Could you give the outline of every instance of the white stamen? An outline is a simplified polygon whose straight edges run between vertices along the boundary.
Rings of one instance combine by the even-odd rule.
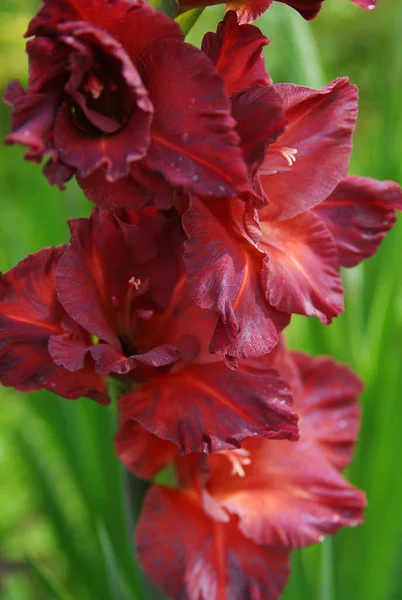
[[[285,147],[276,147],[274,146],[270,148],[270,151],[274,152],[280,156],[285,160],[289,167],[291,167],[296,161],[296,159],[297,149]]]
[[[135,278],[134,276],[130,278],[128,283],[129,283],[130,286],[136,288],[134,289],[138,290],[141,284],[141,280],[139,278]]]
[[[243,467],[251,464],[250,453],[245,449],[241,448],[239,449],[230,450],[226,451],[222,451],[222,454],[226,456],[231,463],[232,467],[231,475],[237,475],[243,478],[246,474]]]

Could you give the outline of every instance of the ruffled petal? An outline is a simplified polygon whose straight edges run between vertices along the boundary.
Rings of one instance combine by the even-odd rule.
[[[271,219],[287,219],[317,205],[329,196],[346,173],[352,147],[352,139],[357,113],[357,88],[349,84],[347,77],[334,80],[320,91],[292,84],[278,84],[273,87],[281,95],[288,124],[285,132],[277,141],[276,148],[269,148],[260,171],[263,187],[270,202],[267,213]],[[288,170],[272,174],[271,160],[282,149],[297,149],[296,160]]]
[[[163,440],[150,433],[138,424],[132,421],[126,421],[120,425],[119,429],[115,437],[115,447],[116,453],[121,462],[138,477],[145,479],[150,479],[155,476],[158,472],[178,457],[178,449],[176,445],[169,441]]]
[[[264,598],[264,600],[276,600],[282,592],[289,574],[288,553],[281,549],[261,547],[244,537],[238,529],[235,522],[225,523],[218,523],[206,516],[199,503],[189,495],[179,491],[153,486],[147,496],[137,528],[136,537],[139,560],[147,575],[171,597],[176,600],[219,600],[224,597],[233,600],[243,600],[247,598]]]
[[[53,0],[44,0],[44,6],[30,23],[26,36],[52,34],[59,24],[68,21],[85,21],[99,27],[118,40],[133,61],[137,58],[148,44],[157,39],[174,38],[183,40],[183,35],[178,24],[166,16],[163,12],[156,10],[143,0],[138,0],[134,3],[128,0],[116,0],[106,3],[102,0]]]
[[[402,210],[402,191],[399,185],[391,181],[378,181],[374,179],[361,177],[347,177],[342,180],[328,199],[314,208],[314,212],[326,225],[335,239],[339,253],[341,265],[345,267],[352,267],[374,254],[385,235],[394,225],[396,221],[395,210]]]
[[[107,180],[112,181],[128,175],[130,164],[142,158],[146,152],[150,141],[149,131],[152,118],[153,108],[138,72],[121,46],[114,38],[90,24],[79,22],[73,22],[59,26],[62,41],[70,48],[69,61],[69,77],[64,87],[66,93],[73,103],[75,108],[74,115],[66,102],[62,105],[57,115],[54,128],[54,143],[60,159],[68,165],[77,169],[81,177],[87,177],[102,166]],[[119,86],[120,104],[125,105],[118,108],[126,120],[121,123],[90,107],[89,101],[81,91],[87,76],[95,69],[100,56],[113,74],[114,84]]]
[[[67,316],[57,300],[54,283],[55,272],[58,261],[64,250],[63,246],[56,248],[48,248],[29,256],[0,278],[0,379],[3,385],[15,387],[19,391],[34,391],[45,388],[67,398],[75,399],[85,395],[105,405],[109,402],[103,382],[80,357],[76,361],[77,372],[73,373],[54,363],[48,349],[49,340],[53,337],[59,338],[66,335],[63,323]],[[81,353],[84,332],[77,327],[68,334],[71,351]]]
[[[339,364],[327,357],[314,358],[306,354],[291,352],[291,358],[295,363],[300,380],[299,393],[295,394],[296,409],[301,416],[300,421],[300,431],[301,439],[310,439],[334,466],[340,470],[344,469],[351,461],[360,426],[360,416],[361,412],[358,398],[363,390],[362,381],[345,365]]]
[[[216,33],[209,32],[204,35],[201,49],[212,61],[217,71],[223,78],[225,82],[226,91],[228,95],[238,92],[255,85],[269,86],[272,82],[265,68],[265,61],[261,50],[270,42],[257,27],[248,25],[238,25],[237,16],[232,10],[225,14],[223,21],[219,23]]]
[[[4,102],[12,107],[11,124],[11,132],[5,140],[6,145],[20,144],[28,148],[25,158],[34,162],[41,162],[46,154],[55,154],[52,135],[54,123],[57,112],[60,95],[58,91],[43,93],[30,93],[25,91],[18,81],[12,81],[4,92]]]
[[[177,272],[177,267],[172,259],[174,253],[172,248],[170,255],[163,251],[163,247],[174,245],[168,220],[155,212],[113,211],[94,209],[91,219],[77,219],[70,222],[71,243],[59,263],[56,276],[56,286],[59,299],[71,317],[89,332],[121,353],[121,342],[125,335],[130,335],[132,331],[125,331],[132,321],[131,302],[137,299],[139,309],[162,310],[168,304]]]
[[[119,407],[123,421],[134,420],[158,437],[171,441],[178,445],[182,453],[197,452],[212,452],[229,448],[239,447],[241,441],[257,434],[265,437],[283,439],[297,439],[297,417],[290,408],[291,396],[288,387],[278,376],[276,371],[267,369],[263,372],[245,373],[228,369],[223,362],[203,365],[190,365],[175,373],[163,374],[156,374],[134,392],[119,397]]]
[[[150,44],[141,56],[138,65],[139,71],[147,89],[155,110],[151,133],[152,143],[143,162],[148,169],[162,173],[169,183],[201,195],[220,196],[234,195],[236,187],[246,180],[246,168],[239,144],[239,138],[235,131],[235,122],[231,116],[229,102],[224,92],[223,80],[218,76],[208,58],[195,47],[172,40],[164,40]]]
[[[232,116],[237,120],[237,131],[240,136],[243,155],[253,174],[263,161],[267,146],[272,143],[283,133],[286,123],[282,106],[281,97],[277,94],[272,86],[264,87],[260,85],[255,85],[238,93],[232,95]]]
[[[257,19],[260,16],[271,6],[273,0],[233,0],[227,3],[227,8],[232,11],[236,12],[240,24],[246,24]]]
[[[364,493],[350,485],[328,461],[324,455],[310,444],[310,440],[304,439],[294,443],[278,443],[274,441],[256,439],[246,441],[242,447],[249,452],[250,464],[243,467],[245,476],[232,475],[228,469],[226,477],[222,477],[222,470],[213,472],[207,489],[217,503],[240,518],[239,526],[244,535],[259,544],[278,544],[287,548],[297,548],[321,541],[325,535],[334,533],[342,526],[355,526],[362,522],[364,508],[366,504]],[[214,454],[209,460],[214,460]]]
[[[305,213],[288,220],[275,222],[265,220],[265,208],[261,213],[261,223],[262,235],[260,246],[267,254],[262,279],[268,301],[276,308],[281,311],[319,317],[323,323],[329,324],[333,317],[339,315],[343,310],[343,289],[339,274],[339,262],[336,244],[324,224],[313,213]]]
[[[184,214],[182,220],[184,229],[188,238],[185,248],[184,260],[186,265],[190,292],[196,303],[203,308],[214,310],[221,315],[211,345],[211,351],[241,358],[266,354],[277,344],[280,331],[289,323],[289,317],[273,308],[266,300],[260,282],[263,254],[256,249],[260,233],[254,210],[240,199],[219,203],[209,203],[192,197],[189,208]]]

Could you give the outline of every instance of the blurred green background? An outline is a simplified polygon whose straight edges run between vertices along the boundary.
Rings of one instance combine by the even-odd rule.
[[[0,429],[0,597],[9,600],[128,600],[136,597],[154,600],[160,595],[146,584],[132,560],[131,535],[126,528],[122,470],[113,456],[112,437],[116,422],[113,412],[85,400],[70,402],[41,392],[27,397],[3,388],[1,394]],[[343,532],[320,545],[294,554],[293,574],[284,598],[290,600],[402,600],[402,479],[400,473],[402,417],[401,400],[402,279],[400,265],[402,253],[402,222],[387,237],[376,257],[344,274],[346,293],[346,313],[327,329],[312,319],[294,318],[288,334],[289,345],[318,354],[327,353],[351,365],[363,378],[366,388],[363,398],[363,424],[355,460],[347,474],[353,483],[367,491],[369,502],[364,526]],[[402,57],[402,6],[399,0],[380,0],[375,13],[366,13],[346,0],[327,0],[318,18],[309,25],[287,6],[275,4],[257,23],[272,40],[266,51],[268,68],[275,81],[290,81],[319,87],[339,75],[347,75],[360,87],[360,115],[350,173],[402,182],[402,129],[401,106]],[[31,251],[68,240],[65,219],[89,214],[90,206],[74,183],[63,193],[49,186],[37,166],[22,162],[22,149],[0,147],[0,187],[1,207],[0,230],[0,267],[4,272]],[[27,66],[22,35],[39,2],[35,0],[2,0],[0,8],[0,86],[2,90],[11,78],[19,78],[25,83]],[[223,8],[216,7],[205,10],[188,37],[190,41],[199,45],[203,31],[215,28]],[[1,138],[9,131],[9,110],[0,106]]]

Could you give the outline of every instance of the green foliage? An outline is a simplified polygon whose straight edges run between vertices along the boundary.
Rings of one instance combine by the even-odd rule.
[[[113,454],[114,412],[84,399],[73,403],[44,393],[27,396],[2,388],[0,467],[3,476],[0,494],[0,533],[3,558],[26,562],[27,569],[9,576],[5,582],[4,600],[70,600],[157,599],[157,592],[148,587],[133,559],[132,534],[126,527],[126,504],[138,503],[138,490],[145,491],[141,482],[123,486],[123,473]],[[402,559],[402,482],[399,476],[400,432],[400,391],[402,384],[400,341],[402,337],[402,286],[400,271],[402,222],[383,243],[378,255],[345,275],[346,312],[327,329],[313,319],[294,318],[287,337],[290,345],[316,354],[325,352],[351,365],[365,381],[362,429],[356,457],[347,474],[353,483],[367,491],[369,502],[364,526],[343,532],[319,545],[293,554],[293,575],[284,600],[401,600],[402,590],[399,566]],[[402,73],[401,41],[402,8],[398,0],[381,1],[375,13],[366,13],[346,0],[327,0],[318,19],[309,25],[287,7],[276,3],[257,23],[272,40],[266,52],[268,70],[276,81],[289,81],[317,86],[339,75],[349,75],[361,90],[360,115],[350,172],[383,179],[402,181],[400,97],[399,86]],[[69,238],[65,219],[89,214],[90,205],[72,183],[64,194],[49,186],[36,166],[23,162],[21,148],[1,148],[0,170],[2,213],[0,224],[0,267],[5,271],[28,253],[47,245],[62,243]],[[11,77],[26,79],[22,34],[36,3],[28,0],[3,1],[0,17],[1,50],[0,87]],[[214,29],[223,7],[206,9],[194,25],[195,12],[179,18],[190,42],[200,44],[203,32]],[[0,132],[3,138],[8,129],[8,110],[0,108]],[[131,486],[135,494],[123,495]]]

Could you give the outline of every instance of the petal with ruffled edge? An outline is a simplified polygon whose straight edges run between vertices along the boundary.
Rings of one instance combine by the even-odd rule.
[[[237,131],[240,136],[243,155],[253,175],[263,160],[267,146],[272,143],[283,133],[286,123],[282,106],[281,97],[277,94],[272,86],[266,87],[259,85],[254,86],[232,95],[232,115],[237,121]]]
[[[127,0],[115,0],[105,4],[104,0],[57,0],[44,0],[44,6],[30,22],[26,36],[39,35],[53,35],[59,24],[68,21],[83,21],[99,27],[118,40],[133,61],[137,58],[148,44],[157,39],[175,38],[184,39],[179,25],[162,12],[155,9],[143,0],[138,0],[134,3]]]
[[[291,410],[291,395],[287,386],[278,376],[277,372],[269,369],[254,373],[245,373],[228,369],[221,360],[217,363],[202,365],[190,365],[175,373],[155,375],[132,393],[120,396],[119,407],[123,421],[134,420],[160,438],[172,441],[178,445],[182,453],[197,452],[212,452],[229,448],[238,448],[241,441],[251,436],[260,435],[271,438],[284,439],[297,439],[297,417]]]
[[[54,145],[62,161],[78,170],[81,177],[86,177],[102,167],[107,180],[112,181],[128,175],[130,164],[139,160],[146,153],[150,140],[149,134],[153,111],[147,92],[135,67],[126,53],[118,42],[108,34],[92,25],[80,22],[60,24],[61,41],[70,48],[69,61],[69,77],[64,87],[66,93],[73,103],[75,108],[74,114],[68,104],[64,103],[59,110],[54,125]],[[88,74],[95,70],[97,61],[108,66],[113,75],[114,84],[119,87],[119,101],[121,105],[116,112],[126,121],[121,123],[91,108],[88,101],[81,90]]]
[[[139,331],[142,321],[146,322],[150,314],[163,311],[169,303],[178,269],[174,248],[173,223],[152,209],[141,213],[122,209],[110,210],[94,209],[91,219],[77,219],[70,222],[71,243],[58,264],[56,275],[56,287],[59,300],[71,318],[102,342],[91,348],[91,355],[99,362],[98,367],[102,373],[118,372],[123,375],[136,366],[145,364],[154,366],[159,357],[161,366],[169,364],[179,357],[171,347],[144,348]]]
[[[208,58],[195,47],[172,40],[161,40],[149,45],[138,60],[138,68],[155,110],[151,131],[151,144],[143,163],[149,169],[162,173],[169,183],[201,195],[222,197],[234,195],[237,186],[245,182],[246,168],[239,144],[239,138],[235,131],[235,121],[230,115],[230,105],[224,90],[223,80],[216,72]]]
[[[394,225],[396,221],[395,210],[402,210],[402,191],[399,185],[391,181],[378,181],[374,179],[361,177],[345,177],[326,201],[314,208],[314,212],[326,225],[335,239],[339,253],[341,265],[345,267],[352,267],[374,254],[385,235]]]
[[[301,416],[300,421],[301,439],[307,438],[313,441],[330,462],[339,470],[344,469],[351,461],[360,426],[360,418],[361,412],[358,398],[363,390],[362,381],[345,365],[339,364],[328,357],[314,358],[306,354],[291,352],[291,358],[295,363],[301,383],[296,402],[297,411]]]
[[[211,351],[234,357],[244,358],[269,353],[279,340],[279,332],[289,323],[289,316],[274,309],[265,298],[260,282],[264,255],[256,249],[260,233],[254,210],[240,199],[217,203],[210,203],[192,197],[189,208],[184,214],[182,220],[184,229],[188,237],[185,247],[184,259],[188,275],[189,290],[196,303],[203,308],[214,310],[219,313],[220,318],[210,347]]]
[[[3,99],[5,103],[12,107],[11,124],[11,132],[5,140],[6,145],[20,144],[29,148],[23,157],[28,160],[39,163],[47,153],[54,153],[52,141],[52,134],[55,117],[58,109],[59,92],[37,93],[29,93],[24,90],[18,81],[12,81],[5,91]]]
[[[276,600],[283,590],[289,574],[288,553],[282,549],[261,547],[244,537],[239,530],[235,521],[228,523],[218,523],[208,517],[203,511],[197,499],[188,494],[154,485],[146,497],[136,533],[136,540],[140,562],[147,575],[171,597],[177,600],[219,600],[226,598],[233,600],[243,600],[247,598],[264,598],[264,600]]]
[[[270,42],[257,27],[249,25],[238,25],[236,14],[230,10],[218,25],[216,33],[210,32],[206,33],[203,39],[201,49],[212,61],[217,71],[223,78],[225,82],[226,91],[228,95],[238,92],[255,85],[269,86],[272,82],[265,68],[265,61],[261,50]]]
[[[121,462],[138,477],[145,479],[150,479],[156,475],[159,471],[172,462],[178,455],[178,449],[176,445],[169,441],[160,439],[149,432],[138,424],[132,421],[126,421],[120,425],[119,429],[115,437],[115,447],[116,453]]]
[[[265,221],[265,208],[260,214],[262,235],[260,246],[266,253],[262,279],[268,301],[276,308],[281,311],[319,317],[323,323],[329,324],[333,317],[339,315],[343,310],[343,289],[339,274],[339,262],[336,244],[326,227],[314,214],[308,212],[285,221]]]
[[[286,219],[303,212],[317,205],[328,197],[346,173],[352,148],[352,139],[357,113],[357,88],[349,84],[347,77],[335,80],[322,89],[317,90],[292,84],[277,84],[273,87],[281,95],[288,125],[284,134],[278,138],[276,147],[269,148],[260,171],[262,184],[270,202],[267,213],[271,219]],[[276,170],[277,154],[283,148],[297,150],[296,161],[284,172],[271,173]],[[276,165],[271,164],[273,158]]]
[[[76,373],[72,373],[54,362],[49,354],[48,345],[51,338],[66,335],[66,330],[63,323],[67,316],[57,299],[54,284],[54,279],[57,263],[64,250],[64,246],[42,250],[29,256],[0,278],[0,378],[3,385],[10,386],[22,391],[34,391],[45,388],[67,398],[76,399],[84,395],[106,405],[109,401],[104,384],[91,367],[85,364],[82,355],[82,348],[90,339],[84,339],[87,334],[76,326],[68,332],[70,351],[78,361]]]
[[[350,485],[316,448],[312,447],[309,439],[304,438],[294,443],[278,443],[274,441],[257,439],[245,441],[242,447],[248,451],[250,464],[243,466],[244,476],[233,475],[230,463],[224,455],[211,455],[209,459],[212,474],[208,486],[208,490],[213,499],[240,519],[239,526],[243,534],[259,544],[278,544],[288,548],[297,548],[321,541],[325,535],[334,533],[342,526],[355,526],[362,522],[364,508],[366,503],[364,493]],[[214,468],[213,461],[226,461],[226,476],[222,468]]]

